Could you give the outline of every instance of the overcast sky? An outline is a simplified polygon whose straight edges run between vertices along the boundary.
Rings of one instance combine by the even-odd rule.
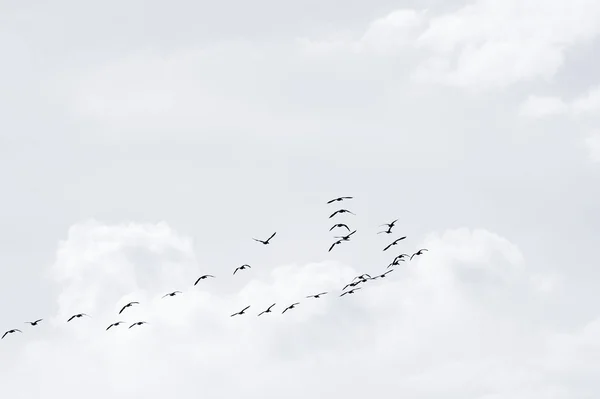
[[[600,398],[600,312],[598,308],[600,209],[600,3],[596,0],[345,0],[104,1],[99,2],[0,0],[0,331],[22,329],[0,341],[0,397],[13,398],[251,398],[332,398],[567,399]],[[353,294],[339,298],[340,289],[359,273],[381,274],[395,255],[425,247],[430,251]],[[351,240],[330,251],[333,219],[358,230]],[[335,196],[355,196],[343,205],[357,214],[328,217],[339,205],[325,205]],[[393,234],[377,234],[378,225],[399,218]],[[392,251],[381,250],[402,234],[408,238]],[[278,231],[268,247],[252,241]],[[118,309],[132,299],[141,303],[118,316]],[[192,286],[196,278],[206,272],[218,277]],[[93,316],[65,323],[70,316],[81,311]],[[229,315],[251,304],[248,314],[230,319]],[[301,305],[282,316],[281,310],[296,300]],[[128,323],[106,332],[105,327],[119,319]],[[320,291],[331,293],[317,300],[304,297]],[[276,301],[273,314],[255,316]],[[184,291],[179,297],[160,299],[172,290]],[[253,268],[231,275],[244,262]],[[23,322],[43,318],[36,328]],[[128,329],[138,319],[150,324]]]

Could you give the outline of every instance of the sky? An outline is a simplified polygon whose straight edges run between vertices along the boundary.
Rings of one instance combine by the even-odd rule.
[[[199,1],[21,1],[0,0],[0,314],[0,330],[21,329],[0,341],[0,397],[23,398],[196,398],[365,398],[526,399],[599,398],[600,312],[596,304],[600,270],[595,246],[600,240],[600,5],[596,0],[411,0]],[[360,291],[340,298],[341,288],[360,273],[382,274],[395,255],[427,247],[430,251],[398,266],[386,278],[367,282]],[[358,230],[351,240],[330,251],[334,219]],[[356,214],[328,217],[338,206],[325,203],[338,195],[355,197],[341,204]],[[392,234],[376,234],[380,225],[399,218]],[[392,250],[381,251],[390,241],[404,235],[408,237]],[[129,301],[141,302],[118,316],[119,309]],[[251,240],[266,238],[277,231],[268,247]],[[217,276],[192,286],[201,273]],[[319,300],[304,298],[320,291],[330,292]],[[234,269],[245,262],[253,267],[232,275]],[[161,296],[176,289],[184,293],[164,300]],[[275,302],[273,314],[255,316]],[[149,323],[129,330],[128,325],[141,319]],[[105,332],[107,325],[122,320],[127,323]],[[295,301],[301,304],[282,315],[282,309]],[[81,311],[92,316],[65,322]],[[228,317],[250,304],[245,316]],[[44,318],[36,328],[24,322]]]

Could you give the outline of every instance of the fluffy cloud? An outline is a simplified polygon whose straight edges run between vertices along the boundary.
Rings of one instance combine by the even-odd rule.
[[[575,334],[556,334],[535,316],[554,289],[528,271],[523,255],[515,245],[491,232],[464,228],[428,235],[422,244],[431,251],[398,268],[385,279],[369,282],[353,296],[337,297],[340,287],[361,272],[377,273],[381,268],[325,262],[302,265],[292,264],[276,267],[263,281],[255,278],[252,270],[233,277],[230,270],[214,270],[208,264],[198,268],[191,240],[178,234],[164,223],[107,225],[92,221],[73,226],[58,249],[52,275],[59,291],[57,312],[48,323],[2,343],[21,347],[2,360],[13,368],[1,375],[3,391],[25,397],[138,397],[157,398],[176,393],[178,398],[207,397],[294,398],[334,395],[355,398],[370,394],[379,397],[397,397],[398,392],[417,398],[453,397],[460,398],[553,398],[582,397],[586,384],[596,384],[592,374],[583,374],[584,383],[570,379],[576,351],[598,346],[594,324]],[[104,327],[118,319],[118,308],[131,299],[142,303],[120,315],[127,323],[145,319],[149,324],[129,330],[125,325],[106,332]],[[195,277],[206,271],[219,276],[192,288]],[[76,312],[88,312],[92,317],[65,324],[66,317]],[[275,313],[257,318],[256,314],[273,302],[278,303]],[[319,300],[305,300],[305,296],[324,289],[332,293]],[[301,306],[282,316],[279,312],[285,304],[298,300]],[[226,289],[234,278],[244,283],[239,292]],[[250,303],[249,314],[232,318],[228,316]],[[599,366],[596,357],[586,357],[586,371]],[[162,299],[163,293],[177,289],[185,292],[178,297]]]

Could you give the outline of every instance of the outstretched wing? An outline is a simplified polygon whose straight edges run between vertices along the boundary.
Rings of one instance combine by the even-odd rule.
[[[8,333],[8,331],[4,333],[1,339],[5,339],[4,338]]]
[[[250,308],[250,304],[249,306],[245,307],[242,311],[243,312]]]
[[[234,276],[235,274],[240,268],[239,267],[235,269],[233,273]]]
[[[275,232],[265,241],[270,241],[276,234],[276,232]]]
[[[338,244],[338,241],[337,241],[335,242],[331,245],[331,246],[328,251],[329,253],[334,247],[334,246]]]
[[[390,248],[393,244],[390,244],[384,248],[383,251],[385,251]]]
[[[329,218],[331,218],[340,212],[339,210],[337,211],[336,211],[329,216]]]
[[[252,239],[258,242],[264,243],[264,241],[257,239],[254,238]]]
[[[72,316],[66,321],[69,322],[75,318],[77,316],[75,315]]]

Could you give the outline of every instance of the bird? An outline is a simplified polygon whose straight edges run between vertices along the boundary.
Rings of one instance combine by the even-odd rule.
[[[353,199],[353,197],[349,196],[345,196],[347,197],[341,197],[335,198],[327,202],[327,204],[332,204],[330,203],[342,201],[346,199]]]
[[[106,329],[107,332],[110,328],[118,326],[121,324],[123,324],[126,322],[120,321],[118,322],[116,322],[109,325]]]
[[[269,242],[276,234],[276,232],[275,232],[265,241],[254,238],[252,239],[258,242],[260,242],[265,245],[269,244]]]
[[[353,281],[358,279],[360,281],[364,281],[362,282],[366,281],[366,280],[365,276],[369,278],[370,280],[371,276],[368,274],[363,274],[361,275],[360,275],[354,278]]]
[[[125,309],[134,305],[135,304],[139,304],[139,302],[133,301],[134,302],[130,302],[124,306],[122,308],[119,312],[120,315]]]
[[[389,229],[391,230],[395,225],[398,220],[397,218],[396,220],[395,220],[390,223],[386,223],[379,226],[380,227],[384,226],[388,226],[388,230]]]
[[[343,292],[346,288],[351,287],[355,287],[363,281],[361,280],[357,281],[354,281],[350,283],[345,285],[342,290]]]
[[[293,303],[293,304],[284,309],[282,313],[283,314],[288,310],[294,309],[296,305],[300,304],[298,303]]]
[[[392,246],[397,245],[398,242],[405,239],[406,237],[406,235],[395,240],[390,244],[383,249],[383,251],[386,251],[388,249]]]
[[[336,214],[349,213],[353,215],[355,215],[354,213],[348,210],[344,209],[340,209],[331,214],[329,217],[330,218],[334,217]]]
[[[175,294],[182,293],[181,291],[174,291],[169,293],[168,293],[163,296],[162,298],[164,298],[168,296],[169,297],[173,297],[177,295]]]
[[[258,314],[258,316],[259,316],[265,313],[271,313],[271,308],[275,306],[276,303],[274,303],[270,306],[264,311]]]
[[[203,275],[201,276],[195,281],[194,286],[196,286],[200,281],[209,277],[215,278],[214,277],[216,276],[210,275]]]
[[[423,251],[427,251],[429,250],[424,248],[419,250],[415,253],[411,255],[410,259],[411,261],[414,256],[422,255],[423,253]]]
[[[359,286],[358,288],[354,288],[348,291],[344,292],[340,295],[340,297],[343,296],[347,294],[352,294],[357,290],[361,289]]]
[[[251,266],[247,264],[245,264],[243,265],[238,267],[234,270],[233,275],[235,275],[235,273],[239,270],[245,270],[247,268],[251,268]]]
[[[139,326],[144,324],[148,324],[147,322],[143,321],[138,321],[140,322],[136,322],[132,324],[129,328],[130,329],[135,326]]]
[[[338,240],[334,242],[329,249],[328,252],[332,252],[330,251],[337,245],[341,244],[343,240]]]
[[[345,227],[349,232],[350,230],[350,229],[347,225],[342,223],[340,223],[333,225],[330,229],[329,231],[331,231],[335,228]]]
[[[30,324],[32,326],[37,326],[39,322],[40,322],[44,319],[38,319],[38,320],[31,322],[25,322],[26,324]]]
[[[313,298],[317,299],[321,297],[323,295],[327,294],[327,292],[323,292],[321,293],[320,293],[312,295],[307,296],[306,298]]]
[[[22,331],[18,329],[12,329],[7,331],[3,334],[3,335],[1,339],[4,339],[5,336],[9,334],[16,333],[14,332],[18,332],[22,333]]]
[[[68,322],[69,322],[75,318],[80,318],[84,316],[90,317],[92,317],[84,313],[78,313],[80,314],[76,314],[70,317],[67,321]]]
[[[382,274],[371,278],[373,280],[377,279],[378,278],[385,278],[385,276],[389,273],[393,272],[395,270],[393,269],[391,270],[389,270]]]
[[[396,259],[386,267],[388,268],[399,265],[400,262],[403,261],[404,261],[404,259],[400,259],[396,260]]]
[[[249,308],[251,307],[249,306],[246,307],[240,311],[231,315],[230,317],[232,317],[236,315],[241,315],[245,314],[245,311]]]
[[[356,233],[357,230],[352,231],[352,232],[345,236],[339,236],[333,237],[339,239],[343,241],[349,241],[351,236],[355,233]]]

